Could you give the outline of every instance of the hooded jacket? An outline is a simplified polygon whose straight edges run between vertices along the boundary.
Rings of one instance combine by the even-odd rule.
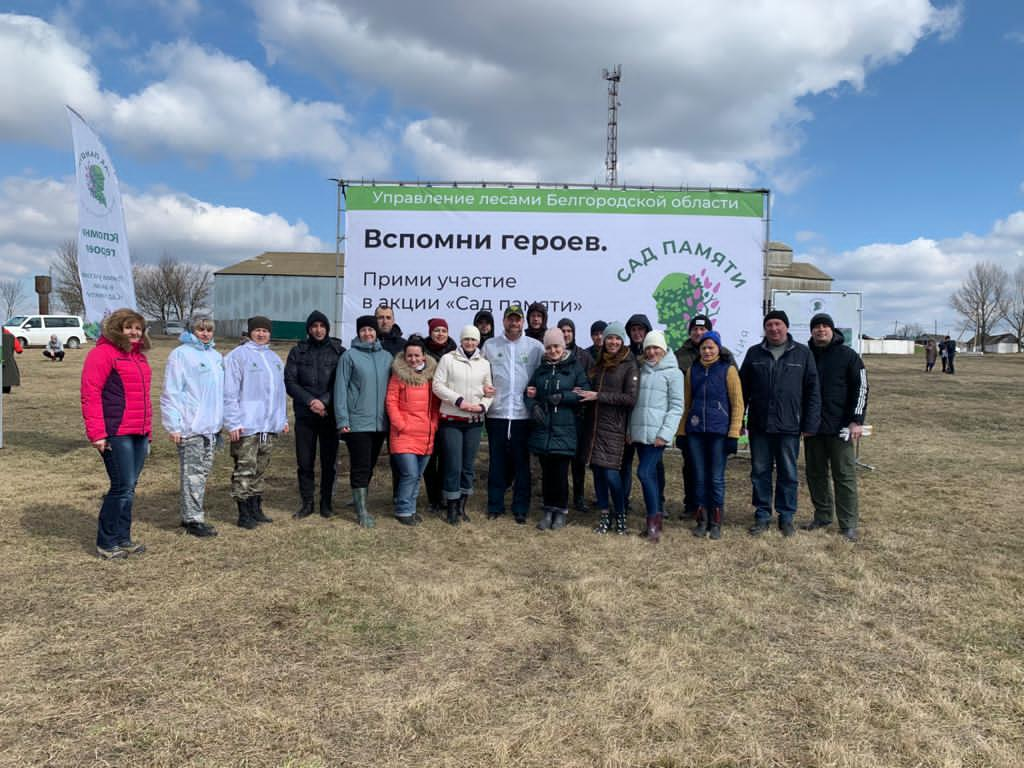
[[[122,338],[120,346],[103,334],[85,358],[81,376],[81,403],[87,438],[92,442],[120,435],[152,435],[152,407],[150,397],[151,371],[141,342],[131,343]]]
[[[479,348],[469,358],[461,346],[446,355],[439,362],[433,381],[433,392],[441,401],[441,415],[472,419],[473,415],[460,409],[455,403],[461,398],[466,405],[484,405],[485,410],[481,417],[488,415],[494,401],[494,397],[485,397],[483,393],[484,387],[492,384],[492,368]]]
[[[431,357],[425,357],[425,369],[420,372],[413,370],[401,355],[393,359],[391,377],[388,384],[385,403],[390,424],[389,439],[389,451],[393,454],[412,454],[423,456],[432,454],[438,423],[440,402],[432,390],[432,381],[437,365]]]
[[[473,324],[478,327],[481,320],[485,320],[490,324],[491,328],[490,332],[485,333],[481,331],[480,345],[482,346],[486,341],[494,337],[495,333],[494,332],[495,323],[493,313],[488,310],[479,310],[474,317]]]
[[[573,342],[566,344],[566,349],[572,351],[575,355],[578,363],[585,373],[590,370],[594,363],[594,358],[589,349],[581,346],[576,342],[576,327],[574,322],[569,318],[562,318],[559,322],[557,327],[560,329],[565,325],[569,326],[573,332]]]
[[[860,356],[845,344],[845,336],[838,330],[834,330],[832,342],[825,346],[815,345],[812,338],[809,342],[809,348],[813,354],[817,370],[819,387],[821,394],[821,416],[817,435],[837,435],[841,429],[852,423],[864,425],[868,396],[868,384],[866,370]]]
[[[645,330],[645,334],[653,330],[653,327],[645,314],[639,313],[631,316],[625,324],[625,328],[628,336],[630,327],[634,325],[642,325]],[[642,342],[633,342],[630,337],[624,340],[628,342],[630,350],[636,360],[638,365],[644,365],[643,346]]]
[[[524,335],[541,342],[547,330],[548,314],[547,306],[539,302],[534,302],[529,305],[524,320]],[[539,312],[542,314],[542,323],[540,329],[531,329],[529,326],[529,319],[530,313]]]
[[[493,337],[483,349],[484,358],[490,362],[493,384],[497,391],[493,405],[487,414],[488,418],[515,420],[524,420],[530,417],[524,402],[524,394],[530,378],[540,363],[544,350],[541,342],[523,335],[513,342],[504,335]]]
[[[584,436],[585,444],[583,452],[586,463],[605,468],[616,469],[621,468],[631,411],[636,402],[639,383],[639,372],[628,346],[623,345],[617,355],[611,356],[602,351],[589,373],[591,388],[597,392],[597,400],[591,402],[586,410]]]
[[[640,369],[639,385],[636,403],[630,416],[629,429],[630,437],[633,443],[654,444],[655,438],[660,438],[667,444],[671,443],[676,433],[683,413],[684,391],[683,376],[673,355],[666,353],[656,366],[645,361]]]
[[[193,333],[186,331],[179,336],[180,345],[169,354],[165,369],[164,385],[160,400],[162,423],[167,433],[178,434],[185,438],[201,435],[214,435],[220,432],[223,424],[224,402],[224,358],[215,350],[213,341],[207,344],[199,340]]]
[[[285,384],[288,395],[292,398],[296,419],[318,421],[322,418],[310,411],[309,404],[315,399],[319,399],[327,408],[326,418],[333,419],[333,394],[335,377],[339,359],[346,351],[340,340],[330,336],[330,322],[322,312],[313,311],[306,320],[307,338],[299,342],[289,351],[284,373]],[[308,332],[315,321],[325,324],[328,335],[321,341],[316,340]]]
[[[334,389],[334,405],[336,428],[340,430],[347,427],[351,432],[382,432],[387,430],[387,417],[385,403],[387,388],[393,356],[383,349],[379,341],[365,342],[356,337],[352,340],[351,347],[339,360]]]
[[[531,415],[532,423],[528,443],[529,450],[535,454],[575,455],[577,447],[578,422],[581,417],[579,396],[573,389],[590,390],[589,383],[573,352],[566,350],[560,360],[552,362],[545,357],[531,377],[529,384],[537,389],[534,398],[526,397],[525,404]]]
[[[225,370],[224,391],[224,426],[229,432],[240,428],[242,436],[266,433],[280,433],[287,424],[286,398],[283,374],[284,366],[277,354],[266,344],[262,345],[249,341],[231,351],[224,359]]]
[[[748,348],[740,372],[744,401],[748,409],[747,427],[750,432],[796,435],[803,433],[816,434],[820,423],[821,394],[819,389],[817,371],[812,354],[807,347],[794,341],[787,333],[786,347],[780,358],[776,361],[765,340]]]

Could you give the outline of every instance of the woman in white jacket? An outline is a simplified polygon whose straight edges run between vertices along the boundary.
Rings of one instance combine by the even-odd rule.
[[[447,522],[453,526],[469,519],[465,511],[466,502],[473,489],[475,459],[479,448],[485,415],[493,400],[494,392],[491,376],[491,366],[479,350],[480,332],[474,325],[467,325],[461,330],[459,347],[441,357],[432,382],[433,393],[441,400],[440,418],[438,436],[443,446],[443,476],[442,495],[446,504]]]
[[[199,537],[216,536],[218,531],[204,520],[204,499],[207,480],[212,468],[215,444],[223,423],[224,368],[222,356],[214,348],[214,321],[200,316],[191,322],[191,332],[184,331],[179,338],[181,345],[170,353],[166,364],[164,385],[160,400],[163,426],[177,447],[180,464],[180,501],[181,523],[187,533]]]

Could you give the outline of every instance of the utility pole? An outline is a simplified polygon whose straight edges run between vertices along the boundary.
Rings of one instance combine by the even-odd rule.
[[[608,82],[608,117],[606,155],[606,183],[611,186],[617,185],[618,126],[617,114],[620,104],[618,100],[618,89],[621,78],[621,65],[616,65],[610,72],[607,68],[602,70],[602,78]]]

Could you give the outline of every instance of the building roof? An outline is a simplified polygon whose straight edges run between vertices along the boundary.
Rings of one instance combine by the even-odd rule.
[[[216,271],[214,275],[260,275],[293,276],[334,277],[336,268],[336,253],[298,252],[265,252],[259,256],[226,267]],[[344,275],[344,254],[341,254],[341,275]]]
[[[769,265],[767,269],[768,276],[771,278],[787,278],[811,280],[819,280],[832,281],[831,277],[818,268],[811,264],[803,262],[792,262],[786,266],[776,265]]]

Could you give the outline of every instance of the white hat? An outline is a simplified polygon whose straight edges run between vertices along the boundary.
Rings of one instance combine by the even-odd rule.
[[[645,349],[649,347],[657,347],[667,352],[667,343],[663,332],[658,330],[653,330],[647,333],[643,341],[643,348]]]
[[[467,339],[472,339],[480,342],[480,333],[478,328],[474,325],[469,324],[463,327],[460,334],[460,340]]]

